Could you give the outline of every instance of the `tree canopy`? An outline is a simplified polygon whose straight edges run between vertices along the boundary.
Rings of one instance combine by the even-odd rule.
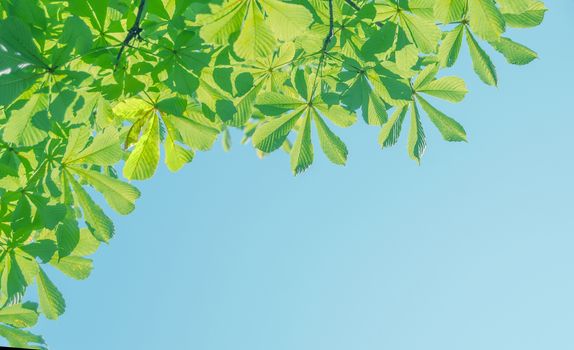
[[[128,181],[152,178],[162,158],[169,170],[176,171],[193,160],[195,152],[209,150],[219,137],[225,150],[231,148],[230,128],[243,132],[241,143],[251,143],[260,157],[280,149],[289,153],[291,171],[297,175],[310,167],[319,148],[332,163],[345,165],[349,150],[336,131],[362,122],[380,129],[378,143],[382,149],[397,144],[406,118],[407,154],[419,163],[427,145],[422,119],[427,117],[446,141],[467,141],[464,126],[435,107],[434,97],[454,103],[462,101],[468,90],[462,78],[442,74],[456,63],[461,50],[469,50],[473,70],[486,85],[497,85],[498,78],[495,66],[487,50],[499,52],[510,64],[524,65],[538,57],[534,51],[506,36],[509,28],[531,28],[541,23],[547,8],[538,0],[59,0],[0,0],[0,334],[13,346],[46,348],[45,340],[27,329],[35,325],[40,314],[54,320],[65,312],[65,298],[47,274],[55,269],[74,279],[87,279],[92,269],[91,253],[114,236],[114,223],[91,196],[99,191],[111,209],[122,215],[132,212],[140,192]]]

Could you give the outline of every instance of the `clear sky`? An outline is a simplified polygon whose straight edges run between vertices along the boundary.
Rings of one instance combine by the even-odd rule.
[[[574,170],[572,150],[574,123],[574,75],[573,71],[574,1],[549,1],[547,19],[540,28],[517,32],[512,37],[538,51],[541,58],[527,67],[508,66],[498,54],[496,60],[500,81],[499,88],[486,87],[474,76],[466,51],[452,73],[465,77],[470,91],[463,104],[438,104],[446,113],[460,121],[469,133],[469,144],[444,143],[435,129],[425,121],[429,147],[420,167],[407,157],[405,136],[395,148],[381,151],[376,142],[379,129],[359,124],[346,131],[337,130],[349,146],[350,158],[347,167],[332,166],[316,147],[316,160],[309,172],[293,178],[287,154],[278,153],[259,161],[251,146],[240,146],[236,136],[232,153],[223,152],[219,143],[212,152],[198,154],[194,162],[175,175],[168,172],[164,165],[153,180],[137,184],[143,192],[133,215],[115,218],[118,236],[95,256],[95,270],[89,279],[80,283],[52,273],[67,301],[67,311],[58,322],[42,320],[38,328],[54,350],[80,349],[313,350],[445,350],[574,349]]]

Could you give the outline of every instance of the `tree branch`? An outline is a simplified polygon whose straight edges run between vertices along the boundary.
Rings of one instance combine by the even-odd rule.
[[[126,37],[122,43],[119,51],[117,56],[114,71],[118,65],[123,52],[125,49],[125,47],[129,47],[132,40],[137,38],[141,40],[140,34],[142,31],[140,24],[143,18],[143,14],[145,6],[145,0],[140,0],[139,7],[138,5],[138,10],[135,21],[131,28],[129,29]]]
[[[333,0],[328,0],[329,2],[329,31],[324,41],[322,49],[322,53],[326,51],[328,45],[332,39],[334,30],[334,25],[333,4]]]

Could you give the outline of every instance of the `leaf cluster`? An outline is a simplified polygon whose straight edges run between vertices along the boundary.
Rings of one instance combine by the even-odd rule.
[[[14,346],[46,348],[43,338],[28,332],[42,314],[49,319],[56,319],[66,310],[63,296],[49,276],[55,269],[74,279],[87,279],[92,269],[91,254],[114,236],[114,224],[96,198],[103,198],[112,211],[124,215],[133,211],[140,192],[128,181],[152,178],[162,159],[170,171],[176,171],[193,160],[196,152],[208,151],[219,137],[225,150],[231,149],[231,128],[244,133],[240,143],[250,142],[260,158],[279,149],[289,153],[292,173],[298,174],[309,168],[316,152],[314,141],[330,161],[341,166],[347,162],[348,150],[338,131],[361,122],[380,129],[378,142],[382,149],[397,144],[404,126],[407,130],[407,153],[419,163],[427,146],[424,123],[435,126],[446,141],[466,141],[467,135],[462,125],[435,107],[435,98],[455,103],[462,101],[468,90],[462,78],[442,74],[455,64],[464,45],[469,52],[473,69],[484,84],[497,85],[497,71],[488,51],[501,53],[510,64],[525,65],[537,57],[535,52],[507,37],[508,28],[531,28],[541,23],[547,8],[537,0],[185,0],[0,0],[0,334]],[[28,301],[28,287],[36,288],[37,302]]]

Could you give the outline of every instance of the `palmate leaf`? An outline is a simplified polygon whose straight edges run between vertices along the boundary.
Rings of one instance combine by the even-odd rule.
[[[146,102],[137,98],[133,98],[114,108],[119,114],[129,120],[134,122],[128,131],[125,143],[127,148],[135,143],[135,147],[127,159],[123,174],[126,178],[140,180],[152,177],[159,163],[160,153],[159,149],[161,141],[165,140],[166,164],[171,171],[176,171],[193,159],[194,154],[193,150],[207,150],[211,148],[219,133],[214,124],[207,126],[206,118],[191,106],[187,106],[186,101],[176,97],[164,97],[156,102]],[[186,145],[192,149],[185,148],[182,144]]]

